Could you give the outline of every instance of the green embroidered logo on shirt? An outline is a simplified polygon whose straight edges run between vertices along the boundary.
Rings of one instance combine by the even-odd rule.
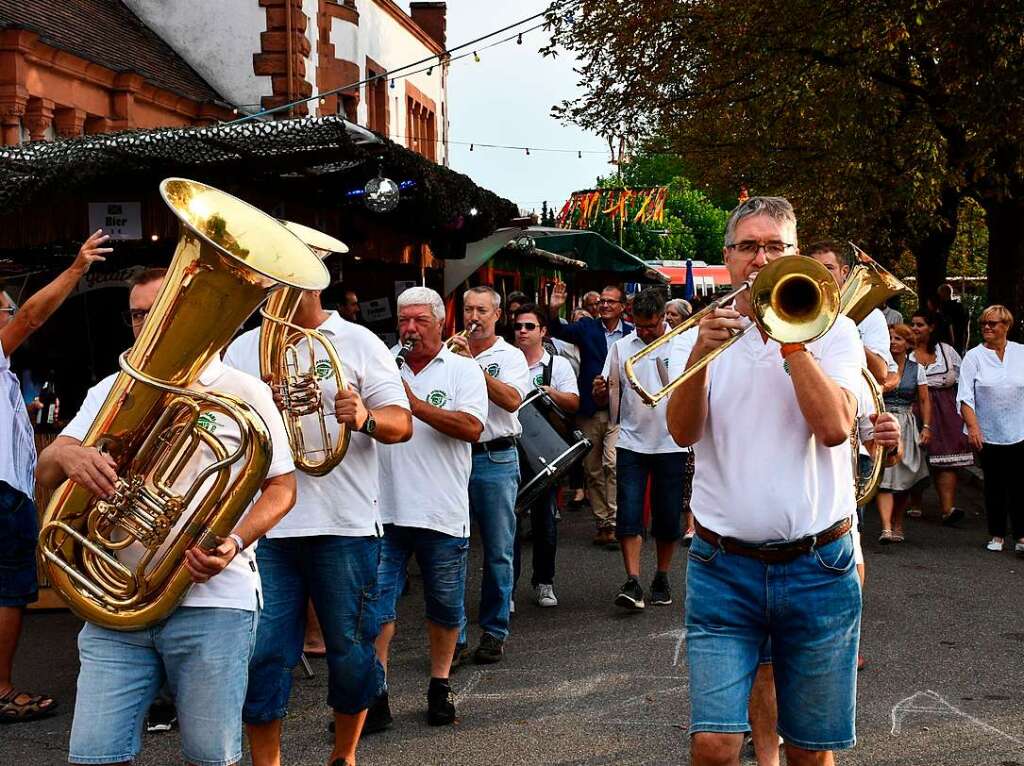
[[[317,380],[323,380],[331,378],[334,376],[334,370],[329,361],[324,360],[316,361],[315,369]]]
[[[500,365],[497,363],[492,363],[483,368],[486,373],[494,377],[498,377],[500,370]]]
[[[426,401],[433,406],[440,408],[444,407],[448,400],[448,394],[441,390],[434,390],[426,397]]]
[[[215,414],[211,412],[202,412],[197,419],[197,423],[198,427],[212,434],[216,431],[218,424],[217,419]]]
[[[537,374],[534,379],[533,383],[535,388],[538,388],[543,385],[543,374]]]

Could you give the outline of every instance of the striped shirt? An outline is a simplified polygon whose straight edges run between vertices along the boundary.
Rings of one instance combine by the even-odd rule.
[[[10,368],[10,360],[0,344],[0,480],[32,499],[34,492],[34,479],[36,456],[33,431],[21,393],[19,381]]]

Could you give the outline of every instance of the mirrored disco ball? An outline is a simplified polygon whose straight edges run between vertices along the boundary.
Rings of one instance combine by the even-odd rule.
[[[398,185],[390,179],[381,176],[377,176],[369,181],[364,188],[366,206],[374,212],[383,213],[395,210],[400,200],[400,190]]]

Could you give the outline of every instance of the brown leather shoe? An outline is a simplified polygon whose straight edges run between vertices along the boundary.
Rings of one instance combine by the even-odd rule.
[[[593,544],[597,546],[607,546],[616,544],[616,540],[614,532],[611,528],[603,528],[598,530],[593,540]]]

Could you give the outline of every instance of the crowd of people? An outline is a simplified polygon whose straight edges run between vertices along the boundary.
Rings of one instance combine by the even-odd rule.
[[[270,469],[247,513],[215,547],[189,547],[184,562],[193,584],[182,603],[152,626],[124,632],[86,622],[78,639],[80,670],[69,750],[71,763],[124,763],[139,755],[147,707],[163,695],[175,708],[188,763],[236,763],[246,734],[255,766],[279,765],[293,669],[301,662],[315,616],[326,661],[334,743],[329,766],[352,766],[361,737],[393,725],[389,702],[389,664],[409,562],[415,558],[422,580],[429,672],[425,685],[426,721],[436,727],[457,721],[451,673],[464,663],[503,663],[524,558],[524,527],[531,538],[529,597],[541,608],[555,608],[559,513],[590,507],[595,545],[620,554],[625,581],[609,585],[609,603],[632,612],[676,602],[668,576],[678,550],[687,548],[685,609],[691,708],[691,757],[694,764],[737,764],[744,732],[753,730],[759,764],[779,763],[780,735],[790,764],[827,763],[828,752],[853,746],[863,567],[850,435],[858,432],[863,464],[877,446],[885,465],[877,502],[884,545],[903,541],[924,480],[934,480],[945,525],[957,524],[956,470],[981,460],[992,551],[1004,548],[1008,514],[1016,552],[1024,555],[1024,498],[1011,473],[1024,457],[1024,346],[1007,340],[1014,319],[1006,307],[989,306],[980,317],[981,343],[965,352],[968,329],[946,295],[906,323],[892,307],[877,308],[858,324],[842,315],[816,340],[779,343],[755,324],[748,294],[702,315],[695,327],[639,358],[698,308],[653,286],[628,299],[619,285],[584,294],[571,312],[566,285],[556,284],[544,306],[479,285],[462,294],[462,332],[444,340],[445,302],[432,288],[410,287],[397,298],[398,343],[390,350],[358,320],[358,298],[347,290],[341,312],[324,307],[319,290],[304,292],[291,323],[317,332],[341,354],[342,370],[317,369],[331,440],[348,428],[350,438],[344,460],[323,476],[297,470],[280,410],[288,407],[286,393],[261,381],[260,328],[240,335],[201,371],[191,390],[229,393],[248,403],[269,427]],[[88,439],[118,375],[97,382],[56,440],[36,457],[27,407],[10,367],[11,354],[53,313],[92,264],[111,252],[99,231],[84,244],[73,266],[19,307],[0,292],[0,612],[0,719],[23,722],[53,713],[57,700],[13,686],[12,673],[23,608],[36,598],[34,490],[69,480],[103,499],[121,491],[117,463]],[[591,442],[579,472],[520,507],[521,405],[538,390]],[[731,212],[722,251],[732,282],[738,286],[777,259],[799,253],[795,212],[783,198],[752,197]],[[147,269],[134,278],[127,313],[137,338],[165,283],[165,269]],[[843,285],[853,264],[842,244],[824,241],[803,249]],[[467,592],[470,537],[483,551],[479,593]],[[633,388],[660,389],[685,372],[686,380],[651,408]],[[866,405],[864,369],[884,391],[885,414]],[[207,419],[229,451],[241,442],[238,427]],[[654,537],[653,570],[644,578],[644,540]],[[466,603],[476,601],[476,626],[469,625]],[[182,481],[202,470],[189,462]]]

